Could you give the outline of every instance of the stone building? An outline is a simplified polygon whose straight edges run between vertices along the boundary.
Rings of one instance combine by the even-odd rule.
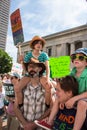
[[[65,55],[70,55],[74,51],[79,48],[83,47],[87,47],[87,24],[84,25],[70,29],[66,30],[56,33],[42,37],[46,40],[46,44],[44,48],[44,51],[48,53],[49,57],[57,57]],[[29,47],[29,43],[30,41],[26,42],[25,42],[21,44],[21,50],[23,55],[24,55],[30,50],[32,49]],[[19,54],[19,50],[18,53],[17,58]]]

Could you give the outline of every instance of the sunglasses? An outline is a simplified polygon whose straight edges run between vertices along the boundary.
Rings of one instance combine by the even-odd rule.
[[[87,57],[86,56],[82,56],[72,55],[71,58],[72,61],[76,60],[74,59],[79,59],[80,61],[87,60]]]

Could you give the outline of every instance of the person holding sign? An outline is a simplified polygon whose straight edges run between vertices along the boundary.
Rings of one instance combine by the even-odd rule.
[[[14,85],[18,83],[20,80],[20,75],[17,73],[15,72],[10,74],[11,86],[6,86],[10,88],[6,89],[5,88],[6,92],[8,89],[7,95],[6,96],[9,102],[9,104],[7,110],[7,129],[9,130],[13,129],[11,130],[17,130],[19,125],[19,123],[17,119],[16,118],[14,110],[14,106],[15,98]],[[13,121],[15,124],[15,126],[12,126]]]
[[[28,52],[25,56],[23,60],[23,56],[20,60],[22,63],[25,69],[26,69],[26,65],[30,60],[32,61],[39,62],[37,61],[42,62],[45,64],[46,68],[46,72],[40,79],[40,81],[46,83],[46,87],[48,83],[48,88],[47,86],[48,91],[50,91],[49,87],[50,85],[49,86],[50,82],[49,77],[50,77],[49,62],[49,58],[47,54],[47,52],[46,54],[43,50],[42,52],[44,46],[46,43],[46,42],[43,38],[38,36],[34,36],[31,41],[30,44],[30,48],[31,46],[32,51]],[[24,76],[20,81],[20,83],[16,86],[15,87],[16,94],[18,99],[19,104],[21,104],[22,101],[19,100],[23,98],[19,98],[22,97],[22,92],[21,94],[22,89],[26,86],[29,81],[30,83],[30,79],[29,74],[28,76]],[[48,93],[47,97],[48,95],[48,99],[47,104],[49,105],[50,103],[50,99],[49,101],[50,97],[50,92]],[[18,89],[19,87],[19,91]]]

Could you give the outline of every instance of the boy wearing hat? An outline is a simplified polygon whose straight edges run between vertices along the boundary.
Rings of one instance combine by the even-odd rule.
[[[45,85],[48,92],[49,91],[48,95],[47,93],[47,104],[48,106],[50,102],[49,97],[50,99],[50,86],[49,88],[50,84],[50,80],[49,79],[50,75],[49,62],[49,58],[46,52],[42,51],[43,48],[46,43],[46,42],[42,37],[36,36],[34,37],[33,37],[30,43],[30,48],[31,46],[32,51],[28,52],[24,58],[24,62],[23,59],[23,57],[21,60],[24,67],[26,70],[26,65],[30,60],[36,62],[43,62],[45,64],[46,68],[45,72],[47,73],[45,75],[47,76],[42,76],[40,79],[41,82],[47,84]],[[21,104],[22,101],[19,100],[22,98],[19,98],[23,96],[22,95],[21,90],[26,86],[29,81],[30,83],[30,79],[29,76],[24,76],[20,81],[20,83],[16,86],[15,87],[15,91],[16,91],[19,104]],[[19,87],[19,91],[18,89]]]
[[[66,104],[65,104],[67,108],[72,108],[77,101],[77,111],[75,119],[75,121],[74,125],[73,130],[80,130],[82,126],[84,121],[85,121],[87,108],[87,101],[86,103],[87,99],[87,48],[80,48],[76,50],[71,56],[71,60],[74,66],[74,67],[71,72],[71,75],[75,77],[77,80],[79,84],[79,89],[78,94],[79,95],[75,96],[66,102]]]
[[[23,92],[23,116],[19,109],[16,105],[16,102],[15,105],[15,112],[18,118],[22,125],[20,129],[21,130],[30,130],[34,129],[39,130],[41,129],[37,128],[35,124],[34,125],[34,120],[41,118],[43,114],[45,117],[45,113],[47,109],[46,108],[45,94],[45,90],[43,86],[44,85],[40,83],[40,78],[43,74],[46,68],[46,65],[45,67],[44,63],[39,62],[37,63],[30,61],[27,65],[27,67],[26,67],[30,77],[30,81],[24,89]]]

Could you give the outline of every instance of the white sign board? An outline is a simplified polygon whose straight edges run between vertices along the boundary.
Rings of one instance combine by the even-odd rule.
[[[12,68],[11,73],[17,72],[21,77],[22,75],[22,73],[23,69],[21,64],[17,63],[13,63],[13,64]]]

